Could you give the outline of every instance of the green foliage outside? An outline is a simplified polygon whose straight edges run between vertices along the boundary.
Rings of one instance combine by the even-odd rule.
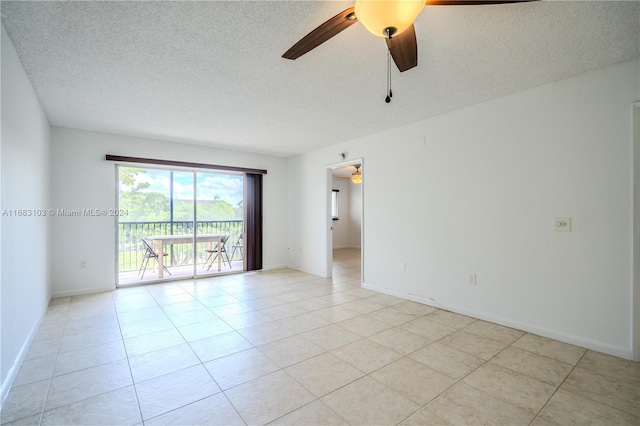
[[[119,271],[137,270],[142,260],[143,251],[140,242],[141,238],[153,235],[182,234],[193,234],[194,200],[174,199],[173,208],[173,231],[169,224],[171,217],[171,203],[169,192],[150,191],[150,184],[138,178],[147,173],[147,169],[131,167],[119,167],[119,210],[128,213],[119,217]],[[199,200],[197,206],[198,232],[211,233],[222,233],[230,235],[230,240],[233,244],[242,231],[243,205],[235,206],[215,195],[214,200]],[[179,244],[174,246],[178,251],[175,257],[166,262],[171,265],[193,263],[193,249],[191,244]],[[167,222],[163,224],[127,224],[132,222]],[[199,258],[203,252],[204,247],[198,251]],[[201,264],[204,259],[198,259]]]
[[[136,176],[147,173],[145,169],[129,167],[120,167],[120,189],[119,210],[129,212],[126,216],[120,217],[120,222],[148,222],[171,221],[171,207],[169,194],[155,191],[148,191],[149,183],[137,181]],[[237,208],[216,196],[213,200],[199,200],[197,204],[197,211],[198,221],[224,220],[243,219],[242,205]],[[194,210],[193,200],[186,200],[174,199],[173,214],[173,221],[188,221],[193,220]]]

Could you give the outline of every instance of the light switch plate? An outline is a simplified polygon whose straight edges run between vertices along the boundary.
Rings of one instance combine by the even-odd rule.
[[[555,217],[554,220],[554,231],[571,231],[571,217]]]

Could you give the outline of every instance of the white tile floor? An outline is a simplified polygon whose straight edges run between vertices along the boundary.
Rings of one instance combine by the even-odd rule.
[[[2,410],[2,424],[84,425],[235,424],[323,425],[336,424],[438,424],[544,425],[555,424],[640,424],[640,364],[359,288],[359,251],[336,251],[334,279],[323,279],[289,269],[127,288],[108,293],[53,300]]]

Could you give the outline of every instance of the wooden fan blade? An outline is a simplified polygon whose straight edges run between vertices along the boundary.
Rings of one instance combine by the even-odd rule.
[[[443,5],[447,6],[450,5],[454,6],[469,5],[478,5],[497,4],[520,3],[536,1],[541,1],[539,0],[426,0],[426,6]]]
[[[403,72],[417,66],[418,62],[417,44],[414,26],[412,25],[400,34],[392,37],[391,39],[386,39],[387,45],[392,57],[400,72]]]
[[[294,60],[315,48],[352,25],[357,22],[354,12],[354,8],[350,7],[322,24],[304,37],[281,56],[284,58]]]

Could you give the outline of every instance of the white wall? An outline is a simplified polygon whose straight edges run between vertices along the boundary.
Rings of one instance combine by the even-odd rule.
[[[348,179],[338,179],[334,177],[332,189],[339,189],[339,220],[333,221],[333,243],[332,245],[334,249],[343,248],[360,248],[361,244],[361,186],[353,183]]]
[[[627,358],[631,357],[631,285],[632,103],[640,98],[640,63],[635,60],[483,103],[395,129],[333,146],[290,159],[289,174],[303,178],[289,181],[290,216],[289,259],[291,266],[323,276],[327,274],[325,256],[326,167],[342,152],[350,152],[349,159],[363,157],[366,168],[363,174],[364,276],[366,286]],[[573,217],[573,232],[554,232],[551,227],[555,216]],[[477,273],[477,286],[466,284],[469,273]],[[404,260],[408,270],[400,270]]]
[[[103,160],[106,154],[214,164],[261,169],[267,169],[268,173],[263,177],[263,268],[268,269],[286,266],[286,211],[283,207],[287,201],[285,192],[287,178],[286,159],[275,157],[154,140],[53,127],[52,135],[52,207],[59,209],[113,209],[116,203],[116,186],[115,163]],[[115,288],[116,274],[115,270],[116,224],[114,217],[54,217],[52,221],[52,281],[54,296],[61,296],[111,290]],[[86,260],[86,268],[81,268],[81,260]]]
[[[354,248],[361,248],[361,238],[362,216],[362,185],[350,183],[349,185],[350,189],[349,194],[349,214],[348,218],[349,222],[349,247]]]
[[[0,339],[1,353],[0,364],[2,389],[0,402],[4,401],[22,360],[46,309],[50,296],[49,267],[49,219],[45,216],[37,217],[14,216],[12,209],[47,209],[49,205],[49,180],[50,176],[49,159],[50,125],[4,28],[2,27],[1,40],[1,71],[2,103],[0,156],[1,160],[1,230],[1,291]]]
[[[334,177],[332,189],[336,189],[339,190],[338,198],[339,200],[339,219],[332,222],[333,231],[332,234],[332,245],[334,249],[350,247],[351,222],[350,219],[350,201],[351,197],[350,192],[350,181],[346,179],[338,179]]]

